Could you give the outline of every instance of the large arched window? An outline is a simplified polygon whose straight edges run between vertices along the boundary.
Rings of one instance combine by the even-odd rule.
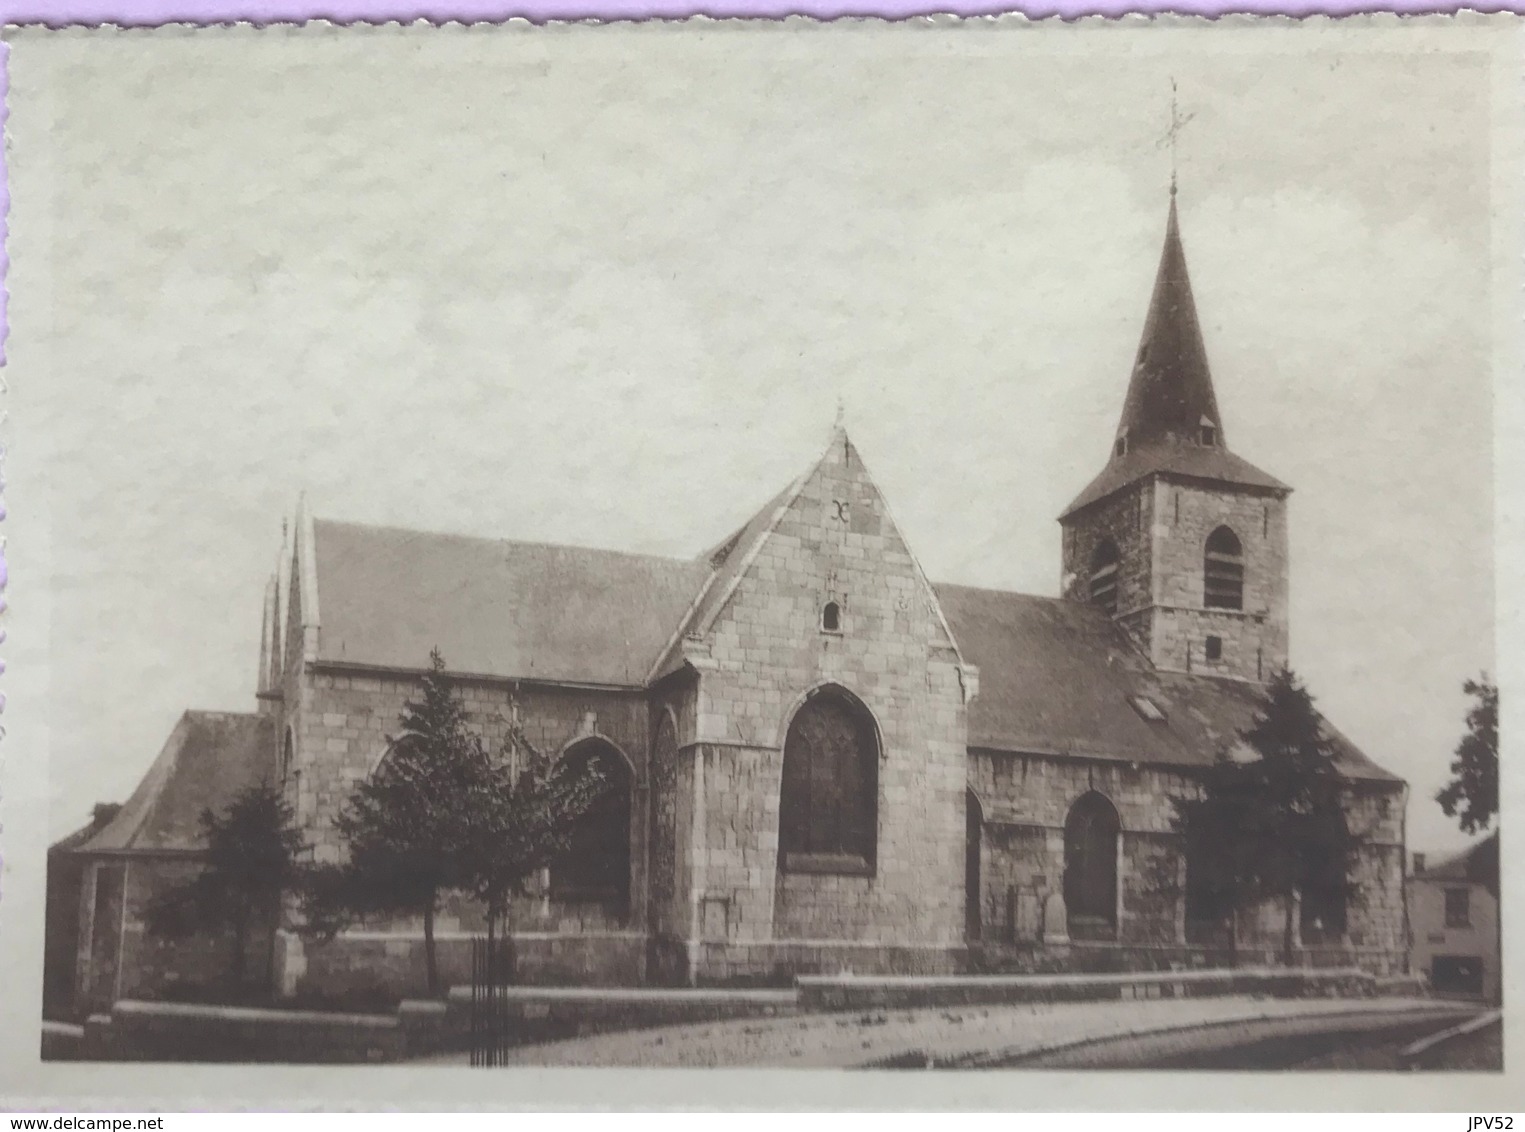
[[[1238,610],[1243,608],[1244,565],[1241,541],[1228,526],[1220,526],[1208,536],[1204,557],[1204,603],[1207,607]]]
[[[1116,810],[1108,799],[1092,790],[1080,797],[1070,810],[1065,826],[1065,860],[1064,889],[1069,931],[1072,938],[1084,940],[1115,939],[1117,926],[1117,851],[1120,823]]]
[[[797,872],[867,874],[874,869],[877,832],[877,782],[878,744],[875,725],[865,706],[840,689],[828,688],[815,693],[795,714],[785,739],[780,804],[780,851],[783,870]]]
[[[550,898],[561,901],[604,904],[613,914],[625,915],[629,904],[632,779],[631,771],[624,757],[607,742],[591,738],[573,747],[563,755],[567,770],[574,773],[596,767],[605,782],[597,801],[575,822],[567,848],[550,867]]]
[[[1090,601],[1110,614],[1115,614],[1118,606],[1118,577],[1119,553],[1116,544],[1110,539],[1105,539],[1094,550],[1090,564],[1089,595]]]

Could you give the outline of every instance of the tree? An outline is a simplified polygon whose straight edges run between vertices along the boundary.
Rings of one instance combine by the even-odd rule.
[[[232,990],[239,990],[245,982],[248,936],[258,916],[275,917],[283,893],[299,885],[301,869],[297,858],[303,847],[300,835],[292,826],[292,813],[277,789],[266,784],[245,788],[219,813],[204,809],[199,818],[205,847],[197,874],[159,893],[147,908],[146,923],[151,934],[181,939],[197,932],[229,931],[231,949],[227,976]]]
[[[577,820],[587,813],[608,787],[608,777],[596,763],[574,764],[550,756],[531,742],[515,719],[489,777],[476,786],[480,793],[466,806],[469,824],[464,876],[468,889],[486,906],[489,954],[496,954],[494,939],[499,921],[504,917],[513,897],[527,894],[530,880],[567,850]]]
[[[308,888],[307,908],[310,932],[328,934],[356,917],[374,913],[405,913],[422,917],[427,989],[431,997],[440,991],[434,924],[442,893],[461,885],[469,830],[468,807],[486,797],[493,774],[480,738],[469,729],[466,711],[447,674],[443,657],[435,648],[422,680],[420,699],[406,701],[400,717],[400,731],[374,773],[357,787],[335,824],[348,847],[346,864],[315,872]]]
[[[366,914],[407,913],[423,919],[427,992],[437,996],[440,986],[434,924],[441,897],[450,890],[463,890],[487,903],[490,932],[512,896],[524,893],[527,880],[566,849],[575,822],[597,798],[604,781],[596,772],[586,773],[545,755],[530,743],[517,723],[511,724],[508,743],[495,759],[471,727],[437,648],[423,677],[420,699],[405,703],[398,736],[373,774],[358,786],[336,824],[348,847],[346,862],[313,870],[303,898],[309,934],[324,936]]]
[[[1446,816],[1456,817],[1463,832],[1469,834],[1486,830],[1497,815],[1499,806],[1498,689],[1485,674],[1476,679],[1464,681],[1463,690],[1476,701],[1467,712],[1466,721],[1467,731],[1457,745],[1454,758],[1450,765],[1451,781],[1435,796]]]
[[[1351,894],[1347,871],[1357,844],[1346,824],[1342,799],[1346,787],[1336,763],[1334,746],[1326,734],[1312,698],[1289,668],[1274,673],[1251,725],[1241,732],[1246,758],[1225,752],[1202,778],[1200,797],[1176,801],[1178,827],[1184,834],[1194,868],[1193,895],[1215,914],[1232,914],[1268,899],[1278,899],[1284,907],[1283,958],[1289,965],[1293,958],[1298,892],[1343,899]]]

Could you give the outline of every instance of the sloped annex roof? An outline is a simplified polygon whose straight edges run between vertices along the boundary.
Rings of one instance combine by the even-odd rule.
[[[1448,856],[1421,870],[1416,870],[1413,879],[1457,882],[1462,881],[1481,883],[1489,864],[1497,876],[1498,832],[1494,833],[1463,850]],[[1494,858],[1492,862],[1485,860],[1490,853]]]
[[[969,747],[1038,754],[1080,755],[1172,766],[1205,766],[1234,745],[1258,708],[1259,690],[1240,681],[1157,671],[1134,647],[1123,630],[1095,607],[1071,601],[954,585],[937,585],[936,591],[965,657],[979,669],[979,694],[969,703]],[[1334,728],[1328,727],[1342,771],[1352,779],[1396,783],[1402,781],[1376,765]],[[1151,723],[1131,701],[1141,696],[1158,708],[1164,718]]]
[[[116,816],[91,838],[75,848],[77,852],[192,851],[201,848],[200,816],[204,810],[220,811],[243,789],[269,779],[274,770],[273,720],[255,714],[188,711],[180,718],[157,758]]]
[[[549,545],[315,520],[313,538],[320,620],[318,660],[411,670],[426,668],[431,650],[438,646],[450,670],[468,674],[638,688],[710,570],[709,563],[586,548]]]

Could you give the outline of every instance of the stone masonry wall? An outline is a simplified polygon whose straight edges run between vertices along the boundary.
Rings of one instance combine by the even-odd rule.
[[[970,784],[979,797],[984,817],[981,846],[981,939],[987,943],[1037,944],[1042,933],[1041,911],[1048,892],[1063,892],[1064,824],[1070,807],[1085,791],[1096,790],[1108,797],[1118,811],[1121,828],[1119,860],[1119,944],[1158,945],[1187,942],[1181,851],[1170,825],[1170,796],[1188,796],[1196,787],[1186,773],[1121,764],[975,750],[970,757]],[[1345,938],[1299,946],[1304,962],[1322,965],[1355,962],[1382,975],[1401,971],[1405,949],[1403,893],[1403,799],[1401,787],[1354,787],[1346,800],[1349,829],[1362,842],[1348,874],[1357,891],[1348,908]],[[1281,946],[1285,914],[1278,901],[1239,917],[1240,945],[1275,962]]]
[[[1121,622],[1146,650],[1148,620],[1145,612],[1152,601],[1154,564],[1150,546],[1150,532],[1154,519],[1155,497],[1147,483],[1135,485],[1090,508],[1063,526],[1063,579],[1062,596],[1085,603],[1090,601],[1091,561],[1098,545],[1110,537],[1119,550],[1117,609]]]
[[[753,946],[750,963],[763,963],[754,946],[806,939],[956,948],[961,945],[966,723],[963,673],[916,564],[895,529],[855,450],[839,437],[746,569],[705,639],[711,653],[700,679],[698,728],[704,756],[693,764],[700,783],[694,856],[704,954],[715,955],[717,942],[738,956]],[[880,731],[877,861],[873,877],[778,875],[778,828],[782,749],[790,718],[809,691],[827,683],[842,686],[868,706]],[[820,610],[829,599],[842,607],[841,632],[823,631]]]
[[[981,935],[986,941],[1035,942],[1042,931],[1041,910],[1048,893],[1063,893],[1065,823],[1072,805],[1087,792],[1098,791],[1114,805],[1120,820],[1118,941],[1138,943],[1174,942],[1185,938],[1177,871],[1180,849],[1171,825],[1170,796],[1189,794],[1195,787],[1178,773],[1122,763],[976,751],[969,758],[970,785],[981,800],[984,818],[981,852]]]
[[[123,961],[118,997],[132,999],[203,999],[226,988],[234,945],[231,931],[200,933],[179,941],[157,937],[147,930],[148,907],[159,893],[195,874],[200,866],[192,862],[161,859],[135,859],[129,863],[126,874],[122,944]],[[245,941],[244,958],[246,985],[251,989],[267,983],[271,964],[273,925],[268,917],[255,917]]]
[[[471,724],[494,750],[508,735],[510,714],[516,709],[526,736],[542,750],[559,753],[577,740],[596,736],[611,743],[626,756],[632,766],[630,906],[626,917],[613,916],[602,907],[534,899],[512,910],[515,926],[563,931],[608,930],[646,923],[646,843],[650,830],[647,808],[650,719],[646,697],[638,692],[574,689],[485,681],[464,681],[457,686]],[[404,702],[419,693],[415,675],[322,668],[307,664],[291,682],[293,694],[284,700],[285,721],[296,737],[296,754],[285,785],[302,831],[320,860],[339,860],[344,850],[333,820],[358,784],[375,768],[396,731]],[[478,915],[458,900],[446,900],[436,926],[440,932],[474,928]],[[405,935],[421,935],[421,925],[400,917],[390,927]]]
[[[1352,792],[1347,808],[1348,829],[1362,841],[1350,874],[1358,894],[1348,907],[1346,941],[1349,947],[1388,956],[1394,971],[1400,969],[1408,948],[1405,901],[1405,805],[1403,789],[1396,785]]]
[[[1064,528],[1064,597],[1089,601],[1090,562],[1096,546],[1109,536],[1117,543],[1121,557],[1118,579],[1118,619],[1159,668],[1261,681],[1287,659],[1288,560],[1286,500],[1251,490],[1188,484],[1157,476],[1125,489],[1067,521]],[[1239,538],[1244,552],[1245,580],[1243,610],[1205,609],[1203,568],[1206,539],[1219,525],[1228,525]],[[1219,637],[1222,655],[1214,662],[1206,657],[1206,637]]]
[[[1154,535],[1156,613],[1151,633],[1151,657],[1163,669],[1263,680],[1286,661],[1288,653],[1288,553],[1286,500],[1224,488],[1198,487],[1156,479],[1154,485],[1156,520]],[[1244,595],[1242,611],[1204,608],[1204,552],[1208,535],[1225,524],[1239,537],[1244,557]],[[1207,660],[1205,642],[1208,635],[1220,637],[1222,654],[1217,662]]]

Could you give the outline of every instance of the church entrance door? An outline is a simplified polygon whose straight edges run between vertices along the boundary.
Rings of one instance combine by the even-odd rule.
[[[1071,809],[1065,825],[1065,863],[1064,890],[1070,937],[1082,940],[1116,939],[1117,851],[1120,823],[1116,810],[1102,794],[1092,791],[1082,796]]]
[[[972,791],[966,791],[966,850],[965,873],[966,897],[966,937],[970,942],[981,939],[981,851],[983,815],[979,799]]]

